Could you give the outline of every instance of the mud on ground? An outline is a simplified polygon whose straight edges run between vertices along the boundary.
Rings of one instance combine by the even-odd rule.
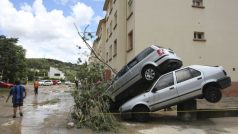
[[[7,134],[75,134],[81,133],[84,134],[90,134],[95,133],[88,129],[67,129],[66,125],[70,119],[69,114],[74,102],[72,97],[70,93],[71,88],[67,86],[63,85],[40,87],[38,97],[34,96],[32,84],[26,86],[28,92],[28,96],[24,102],[23,112],[24,116],[20,118],[18,113],[16,120],[12,118],[12,105],[10,99],[7,104],[5,101],[9,91],[8,90],[0,91],[0,133]],[[182,122],[176,118],[176,111],[164,111],[162,110],[155,113],[150,121],[145,123],[141,123],[130,121],[122,121],[122,127],[119,132],[125,134],[193,134],[238,134],[238,117],[227,117],[213,118],[201,119],[196,121],[190,122]],[[238,97],[225,97],[218,103],[213,104],[203,100],[198,100],[198,108],[203,109],[217,109],[224,108],[222,109],[237,108],[238,106]],[[236,88],[232,88],[229,93],[234,95],[233,91],[236,91]]]

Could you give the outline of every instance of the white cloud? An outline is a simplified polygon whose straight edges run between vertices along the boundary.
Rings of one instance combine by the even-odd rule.
[[[90,7],[89,7],[83,3],[78,2],[78,3],[71,7],[72,11],[73,11],[71,15],[76,19],[74,20],[78,22],[82,25],[90,24],[92,20],[94,13],[93,9]]]
[[[21,4],[21,5],[20,9],[26,12],[32,12],[32,8],[29,4],[25,3]]]
[[[95,20],[94,18],[94,12],[91,7],[79,2],[71,7],[72,11],[71,16],[64,16],[63,11],[59,10],[54,10],[48,11],[44,5],[42,0],[35,0],[32,6],[25,3],[22,4],[18,11],[9,0],[0,0],[0,6],[1,4],[0,13],[0,32],[1,30],[9,36],[19,38],[20,43],[27,51],[27,57],[42,58],[51,58],[69,62],[77,62],[78,57],[81,57],[84,61],[88,58],[83,53],[90,53],[86,46],[78,36],[73,24],[74,22],[79,26],[83,26],[91,23]],[[76,45],[82,46],[82,50],[77,49]]]

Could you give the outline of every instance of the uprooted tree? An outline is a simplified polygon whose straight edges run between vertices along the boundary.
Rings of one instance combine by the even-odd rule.
[[[89,65],[85,64],[80,68],[82,69],[79,74],[81,79],[80,80],[82,84],[80,87],[80,93],[78,90],[74,91],[73,95],[75,102],[74,109],[73,107],[72,117],[76,123],[77,127],[81,128],[84,127],[90,128],[96,131],[117,131],[118,129],[119,124],[117,120],[114,115],[112,115],[109,111],[110,96],[108,96],[106,92],[107,82],[103,79],[102,75],[103,69],[104,67],[98,64]]]
[[[86,63],[80,66],[80,70],[77,75],[77,76],[80,80],[81,84],[80,89],[80,93],[77,89],[73,94],[73,98],[74,96],[75,103],[72,114],[71,113],[72,117],[76,123],[77,127],[81,128],[84,127],[90,128],[96,131],[117,131],[118,129],[119,123],[113,114],[109,113],[110,102],[111,98],[110,97],[107,93],[106,90],[108,85],[108,81],[105,81],[103,74],[105,67],[106,66],[110,68],[112,68],[107,64],[105,64],[101,58],[96,55],[95,51],[91,48],[89,44],[88,44],[85,36],[81,36],[80,33],[78,33],[81,38],[89,48],[95,55],[98,58],[99,62],[94,64],[87,65]]]

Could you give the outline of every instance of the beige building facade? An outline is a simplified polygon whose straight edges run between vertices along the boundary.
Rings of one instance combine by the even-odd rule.
[[[105,35],[105,48],[102,53],[106,53],[103,56],[108,63],[119,72],[121,67],[127,63],[136,55],[145,48],[153,44],[159,45],[164,47],[173,49],[176,53],[183,61],[184,66],[195,64],[207,65],[214,66],[218,65],[223,66],[231,77],[233,81],[238,81],[238,52],[238,26],[237,28],[238,20],[237,9],[238,1],[236,0],[156,0],[105,0],[104,6],[103,10],[107,12],[105,18],[105,33],[101,33]]]
[[[94,40],[92,48],[93,48],[93,51],[94,49],[96,53],[101,59],[105,60],[106,50],[105,52],[106,46],[105,47],[106,40],[106,36],[105,31],[106,33],[105,29],[106,31],[106,23],[105,19],[103,19],[99,21],[98,27],[96,33],[97,38]],[[94,53],[91,53],[90,57],[89,58],[89,63],[96,62],[98,62],[97,58],[95,57]]]

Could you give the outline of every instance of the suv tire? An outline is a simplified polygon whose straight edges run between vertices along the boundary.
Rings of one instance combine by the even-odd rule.
[[[142,77],[145,81],[149,82],[153,82],[157,77],[158,79],[159,74],[157,70],[154,66],[148,66],[144,68],[142,72]]]
[[[222,94],[218,87],[213,86],[209,86],[211,87],[205,88],[204,93],[204,97],[208,102],[215,103],[221,100],[222,96]]]
[[[140,105],[133,108],[133,119],[134,119],[139,122],[145,122],[149,120],[149,113],[150,111],[146,106]]]

